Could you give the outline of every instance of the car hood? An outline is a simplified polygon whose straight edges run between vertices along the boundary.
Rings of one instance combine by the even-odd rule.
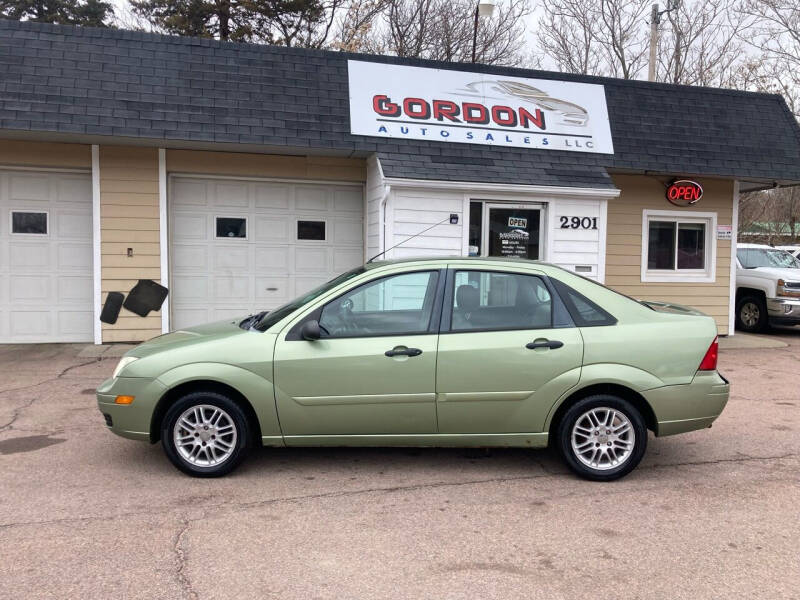
[[[178,347],[191,346],[241,335],[247,333],[237,325],[244,317],[234,319],[230,319],[184,329],[159,336],[143,343],[129,351],[126,355],[142,358],[168,350],[172,350]]]
[[[757,273],[766,275],[776,279],[779,278],[789,281],[797,282],[800,281],[800,269],[773,267],[755,267],[757,268],[743,269],[748,273]]]

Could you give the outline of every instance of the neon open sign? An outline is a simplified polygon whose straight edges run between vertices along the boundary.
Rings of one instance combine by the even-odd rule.
[[[703,194],[703,188],[699,183],[691,180],[675,180],[667,187],[666,194],[667,199],[673,204],[679,206],[689,206],[694,204],[702,198]]]

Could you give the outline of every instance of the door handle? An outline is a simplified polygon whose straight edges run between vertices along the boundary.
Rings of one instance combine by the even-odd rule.
[[[551,341],[531,342],[524,346],[528,349],[533,349],[544,348],[555,349],[560,348],[564,345],[563,342],[555,340],[549,340]]]
[[[422,350],[417,348],[407,348],[402,346],[398,346],[391,350],[386,351],[384,355],[388,357],[401,356],[407,356],[411,357],[418,356],[422,354]]]

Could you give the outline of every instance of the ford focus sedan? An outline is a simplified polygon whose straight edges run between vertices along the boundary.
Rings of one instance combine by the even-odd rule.
[[[531,261],[476,258],[437,259],[374,262],[350,271],[273,311],[174,332],[154,339],[129,351],[96,394],[108,428],[120,436],[161,444],[168,458],[183,472],[200,477],[221,476],[233,470],[253,446],[405,446],[556,447],[572,471],[591,480],[614,480],[632,471],[645,453],[649,431],[660,437],[710,427],[729,397],[729,384],[717,371],[717,329],[713,318],[677,305],[639,302],[556,266]]]

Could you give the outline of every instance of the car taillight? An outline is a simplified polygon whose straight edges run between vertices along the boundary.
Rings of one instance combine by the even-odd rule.
[[[701,371],[711,371],[716,370],[718,359],[718,337],[716,337],[708,349],[698,368]]]

